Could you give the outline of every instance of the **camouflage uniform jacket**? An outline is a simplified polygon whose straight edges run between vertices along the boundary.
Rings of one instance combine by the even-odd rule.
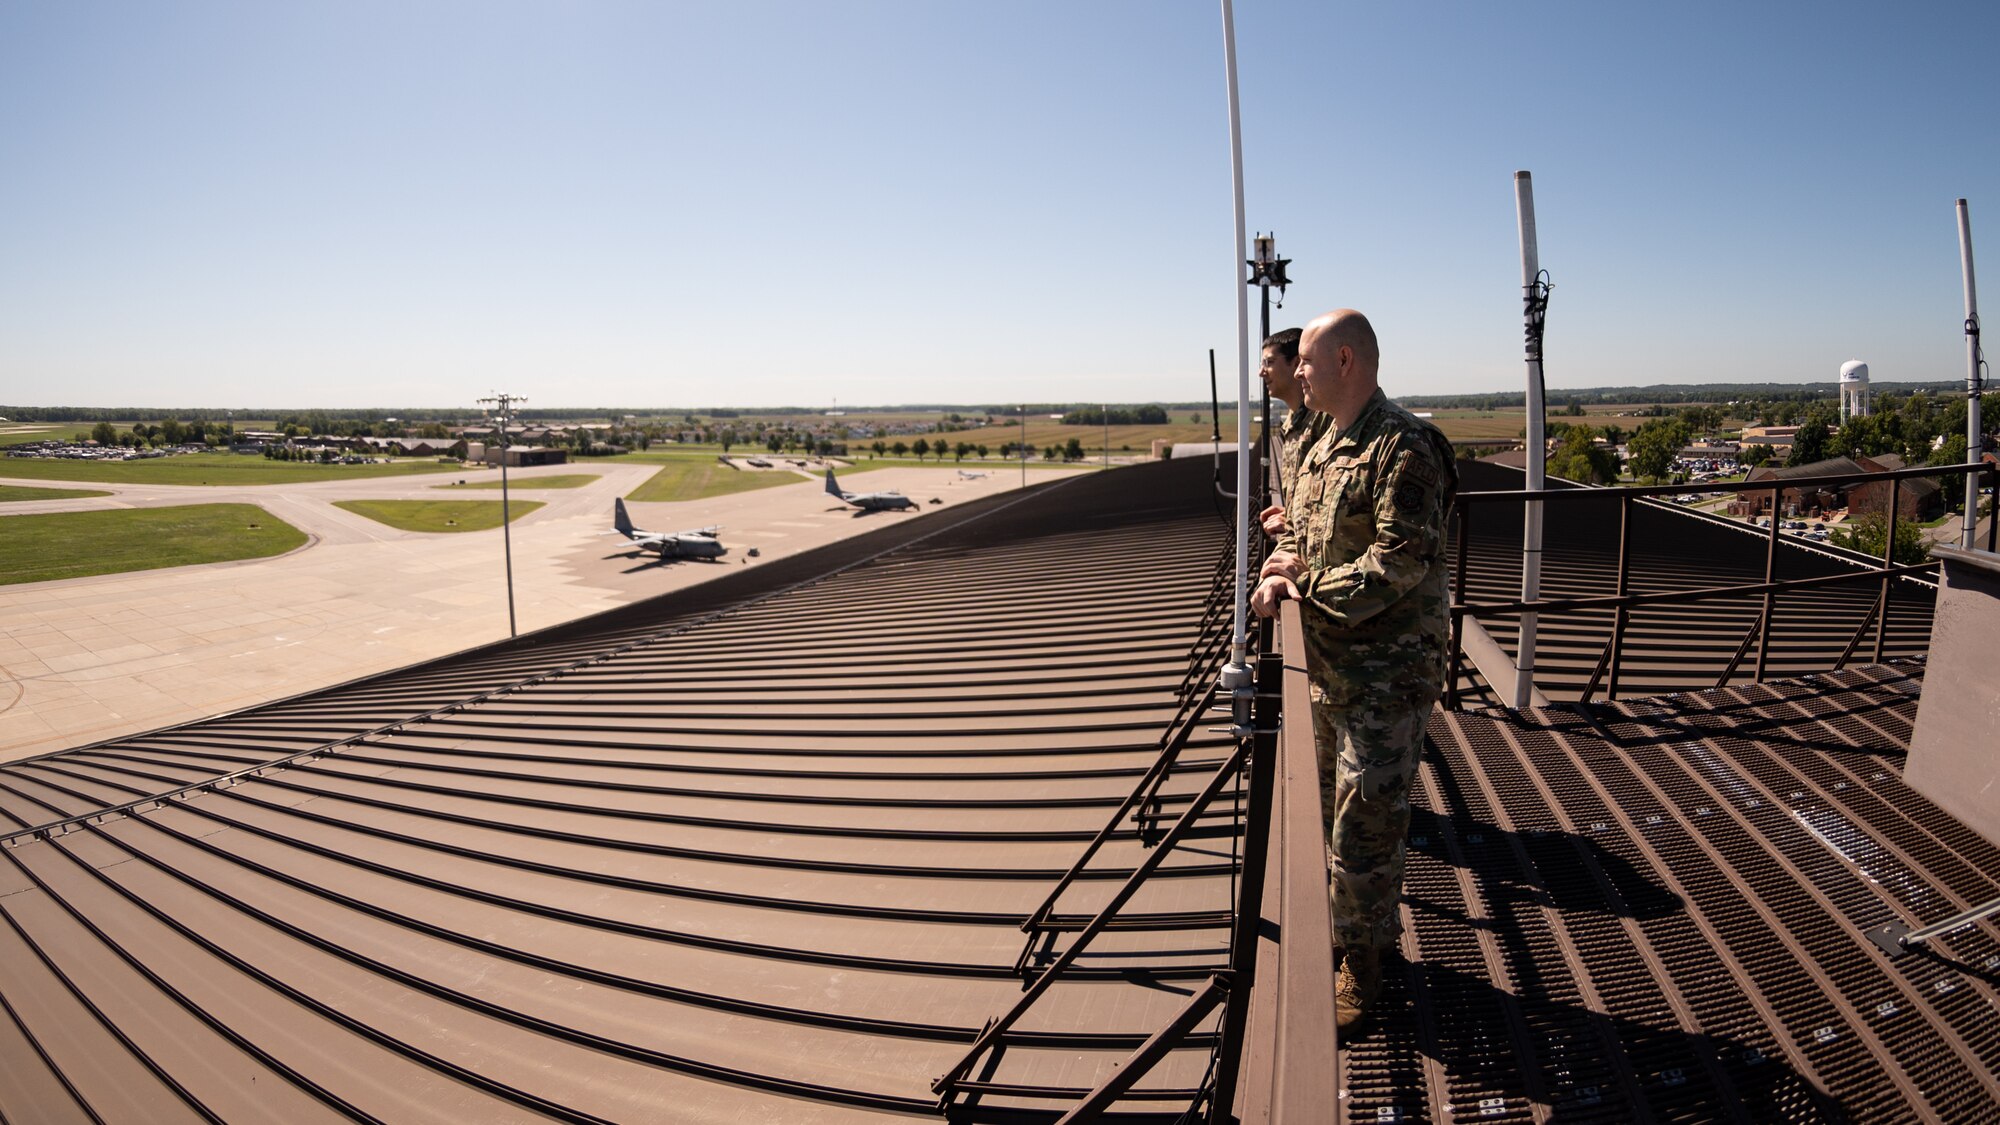
[[[1329,422],[1326,415],[1302,406],[1290,411],[1280,428],[1279,469],[1283,503],[1288,508],[1288,520],[1298,492],[1299,466],[1305,455],[1322,436]],[[1296,532],[1289,530],[1273,544],[1277,550],[1298,553]]]
[[[1446,520],[1458,483],[1449,441],[1435,427],[1392,402],[1378,389],[1353,424],[1341,430],[1330,425],[1301,459],[1289,522],[1305,569],[1300,582],[1312,677],[1328,703],[1343,707],[1365,698],[1388,696],[1427,703],[1441,692],[1446,669],[1449,594],[1445,550]]]

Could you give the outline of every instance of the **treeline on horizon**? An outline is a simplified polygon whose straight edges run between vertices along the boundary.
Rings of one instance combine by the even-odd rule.
[[[1544,395],[1552,409],[1568,405],[1691,404],[1749,400],[1810,402],[1839,397],[1837,381],[1810,383],[1721,383],[1592,388],[1547,388]],[[1525,407],[1525,390],[1472,394],[1395,396],[1403,406],[1430,409],[1497,409]],[[1875,381],[1870,385],[1877,391],[1943,393],[1965,390],[1963,379],[1903,382]]]
[[[0,406],[0,415],[14,422],[181,421],[317,417],[373,424],[393,418],[405,423],[464,422],[482,417],[477,408],[285,408]],[[1572,405],[1685,404],[1748,400],[1813,402],[1837,397],[1837,382],[1812,383],[1718,383],[1590,388],[1550,388],[1546,395],[1551,411]],[[1161,424],[1170,412],[1210,410],[1207,401],[1138,404],[1062,403],[952,404],[925,403],[845,407],[841,414],[948,413],[1009,419],[1024,411],[1030,415],[1062,414],[1076,424],[1103,424],[1103,411],[1109,410],[1111,424]],[[825,414],[822,407],[575,407],[533,408],[531,403],[519,417],[543,421],[619,420],[628,415],[648,421],[692,418],[731,419]],[[1396,396],[1402,405],[1424,409],[1523,409],[1524,391],[1468,394]],[[1873,383],[1878,392],[1947,394],[1965,388],[1962,380]]]

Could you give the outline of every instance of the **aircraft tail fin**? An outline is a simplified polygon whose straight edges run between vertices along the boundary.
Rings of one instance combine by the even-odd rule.
[[[846,494],[838,485],[833,470],[829,469],[825,477],[825,490],[828,494],[846,500]]]
[[[614,527],[620,533],[629,537],[634,532],[634,526],[629,517],[622,498],[615,498],[614,503]]]

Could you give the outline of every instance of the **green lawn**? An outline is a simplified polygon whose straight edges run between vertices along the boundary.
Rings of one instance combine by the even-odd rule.
[[[335,502],[336,506],[402,530],[439,533],[480,531],[500,527],[503,503],[493,500],[417,501],[413,500],[351,500]],[[538,501],[510,501],[507,505],[510,523],[544,505]]]
[[[98,490],[74,489],[52,489],[0,484],[0,502],[34,501],[105,496],[112,493]]]
[[[575,474],[566,474],[536,477],[513,477],[506,482],[509,490],[538,489],[571,489],[580,488],[600,479],[599,475]],[[503,483],[496,475],[489,479],[431,487],[442,489],[481,489],[500,490]]]
[[[798,483],[804,478],[790,471],[759,471],[732,469],[711,459],[704,461],[672,461],[664,463],[656,473],[626,498],[636,502],[672,502],[706,498]]]
[[[141,484],[239,486],[369,478],[400,475],[463,471],[460,466],[440,464],[434,461],[401,461],[384,464],[337,465],[269,460],[263,457],[221,453],[203,453],[133,461],[108,462],[0,457],[0,477]]]
[[[64,440],[79,432],[79,427],[72,425],[58,425],[53,428],[26,432],[0,432],[0,446],[6,446],[26,444],[49,440]],[[80,429],[86,433],[89,427],[85,426]]]
[[[163,508],[0,516],[0,585],[272,556],[297,548],[307,541],[305,534],[252,504],[206,504]]]
[[[863,458],[849,468],[835,468],[836,477],[843,479],[848,476],[885,468],[921,468],[935,470],[963,470],[968,472],[989,474],[1012,473],[1018,476],[1021,463],[1017,460],[990,459],[985,461],[970,458],[962,462],[953,462],[948,458],[941,463],[933,459],[920,462],[913,459],[899,459],[889,456],[881,458]],[[1046,461],[1038,455],[1028,462],[1029,469],[1102,469],[1102,461],[1095,457],[1078,462]],[[1113,467],[1122,467],[1130,462],[1120,462],[1115,458],[1125,455],[1114,454]],[[815,472],[823,477],[824,469]]]

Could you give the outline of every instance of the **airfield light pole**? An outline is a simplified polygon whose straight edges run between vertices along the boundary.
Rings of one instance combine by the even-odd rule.
[[[1103,468],[1109,469],[1109,426],[1108,403],[1101,405],[1104,440],[1103,453]]]
[[[526,401],[524,397],[495,392],[492,396],[479,399],[480,404],[491,404],[489,412],[497,420],[501,456],[503,520],[502,524],[509,619],[510,637],[518,636],[511,568],[511,532],[507,470],[508,426],[514,417],[514,407]]]
[[[1976,464],[1981,460],[1983,439],[1981,419],[1982,358],[1968,204],[1963,198],[1956,201],[1956,214],[1961,256],[1965,317],[1964,325],[1967,353],[1967,428],[1968,462]],[[1965,477],[1965,509],[1963,519],[1961,547],[1969,550],[1975,548],[1980,474],[1968,472]],[[2000,508],[1990,517],[2000,521]]]
[[[1026,437],[1027,433],[1025,414],[1025,403],[1019,405],[1019,413],[1021,436],[1019,440],[1018,447],[1021,463],[1021,484],[1024,488],[1027,482],[1026,473],[1028,454]]]
[[[1546,450],[1540,322],[1537,300],[1540,290],[1540,272],[1531,173],[1518,170],[1515,177],[1526,327],[1526,488],[1531,493],[1544,490]],[[1543,539],[1543,510],[1541,502],[1531,499],[1524,504],[1522,601],[1533,602],[1539,597]],[[1531,700],[1535,670],[1537,614],[1525,613],[1520,616],[1514,708],[1525,711]]]

